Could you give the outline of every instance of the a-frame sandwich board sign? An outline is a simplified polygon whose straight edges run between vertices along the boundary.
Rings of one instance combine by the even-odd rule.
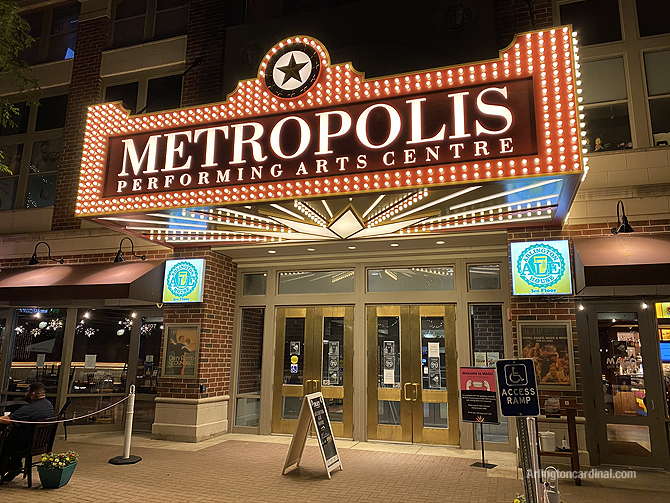
[[[323,396],[321,392],[304,395],[296,427],[282,472],[283,475],[288,468],[294,465],[299,466],[311,424],[315,425],[319,447],[329,480],[332,472],[338,468],[342,471],[342,466],[334,440],[330,421]]]

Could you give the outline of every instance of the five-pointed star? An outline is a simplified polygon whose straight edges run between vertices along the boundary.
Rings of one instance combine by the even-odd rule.
[[[277,68],[285,74],[281,85],[283,85],[292,78],[302,82],[302,78],[300,76],[300,71],[304,66],[308,64],[307,62],[301,63],[297,63],[295,60],[294,54],[292,54],[289,62],[287,66]]]

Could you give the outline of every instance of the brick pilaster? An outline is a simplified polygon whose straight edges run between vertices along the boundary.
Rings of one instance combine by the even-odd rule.
[[[221,2],[217,0],[189,0],[189,18],[187,28],[186,66],[189,67],[198,57],[202,60],[201,64],[190,71],[184,78],[182,96],[182,107],[190,106],[221,101],[221,96],[225,39],[224,9]]]
[[[229,257],[201,248],[175,250],[174,258],[204,258],[206,267],[203,295],[203,302],[196,304],[164,305],[164,323],[197,323],[201,326],[198,366],[198,374],[196,378],[159,378],[158,385],[159,396],[173,398],[204,398],[228,395],[230,382],[236,285],[236,266]],[[206,385],[206,392],[201,394],[199,389],[202,384]]]
[[[101,99],[101,83],[100,72],[102,53],[106,45],[109,21],[109,17],[103,16],[90,19],[80,20],[77,32],[74,61],[69,91],[69,96],[65,122],[61,158],[52,219],[52,230],[79,229],[81,224],[80,219],[75,217],[75,209],[87,109],[92,104],[99,103]]]

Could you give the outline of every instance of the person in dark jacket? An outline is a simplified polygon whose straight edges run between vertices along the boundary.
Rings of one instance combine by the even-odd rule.
[[[9,430],[4,441],[0,458],[0,468],[3,482],[11,480],[21,472],[23,457],[29,448],[34,428],[33,424],[15,423],[13,421],[43,421],[55,416],[54,406],[45,398],[45,388],[42,383],[37,382],[30,385],[24,399],[29,402],[7,416],[0,417],[0,425],[9,425]]]

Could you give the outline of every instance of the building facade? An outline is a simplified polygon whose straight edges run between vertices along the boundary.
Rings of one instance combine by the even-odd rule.
[[[139,424],[157,438],[194,441],[230,431],[292,434],[303,394],[320,390],[327,400],[336,437],[477,447],[481,440],[473,425],[460,421],[458,367],[491,365],[498,357],[535,357],[540,380],[541,428],[566,436],[565,418],[547,418],[556,397],[576,400],[580,448],[585,462],[669,467],[667,400],[670,360],[665,354],[665,304],[670,292],[663,275],[665,240],[670,227],[670,161],[669,12],[662,2],[627,0],[600,2],[432,1],[408,8],[403,2],[259,2],[86,0],[79,2],[21,2],[36,41],[25,55],[43,89],[40,108],[22,106],[16,129],[1,132],[0,144],[11,171],[0,178],[0,268],[4,326],[1,364],[4,397],[18,396],[32,380],[43,379],[58,408],[72,400],[65,414],[78,416],[117,402],[134,383],[138,390]],[[400,122],[407,125],[444,83],[475,90],[499,71],[501,80],[517,58],[528,79],[564,100],[565,118],[534,107],[537,125],[559,152],[543,152],[537,167],[563,163],[559,130],[568,130],[570,103],[586,125],[574,175],[526,171],[505,161],[505,177],[479,183],[472,165],[453,164],[461,185],[435,182],[417,182],[416,169],[397,175],[405,187],[386,185],[343,189],[346,194],[277,194],[264,201],[242,200],[242,188],[209,205],[196,190],[170,210],[147,192],[146,207],[128,206],[134,186],[117,177],[118,208],[94,218],[82,210],[92,208],[96,155],[91,138],[99,103],[120,102],[129,113],[114,120],[153,121],[150,131],[186,124],[213,124],[227,113],[263,122],[265,98],[268,117],[285,117],[295,107],[318,107],[326,98],[327,74],[342,91],[327,109],[374,97],[375,85],[415,102]],[[565,241],[573,282],[565,294],[514,291],[517,243]],[[303,92],[284,77],[274,90],[295,92],[295,102],[253,82],[291,38],[293,42],[323,46],[322,71]],[[205,259],[202,302],[164,304],[152,289],[167,259]],[[566,36],[562,26],[571,24],[578,37],[578,58],[564,57],[582,74],[571,90],[557,91],[539,72],[554,38]],[[515,425],[505,421],[483,428],[487,448],[515,450]],[[121,404],[101,416],[76,422],[78,429],[120,428],[123,408]],[[634,234],[611,236],[621,199]],[[230,126],[231,142],[239,130],[240,156],[256,156],[252,135]],[[166,359],[193,356],[196,364],[167,376]],[[243,173],[236,164],[228,177],[261,176],[260,161]],[[293,68],[302,86],[302,61],[280,60],[275,67]],[[303,144],[276,140],[285,160]],[[128,158],[127,173],[144,163],[146,149]],[[409,141],[439,136],[439,128],[417,132]],[[408,160],[407,148],[379,161]],[[339,134],[326,118],[326,143]],[[430,370],[428,348],[437,348],[436,369]],[[480,128],[502,130],[506,124],[480,121]],[[48,262],[42,240],[62,265]],[[112,289],[111,271],[127,289]],[[385,143],[371,128],[368,143]],[[41,263],[26,270],[33,251]],[[133,238],[133,256],[121,239]],[[127,261],[113,263],[120,249]]]

